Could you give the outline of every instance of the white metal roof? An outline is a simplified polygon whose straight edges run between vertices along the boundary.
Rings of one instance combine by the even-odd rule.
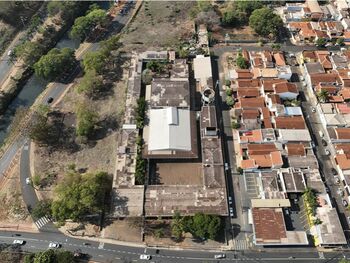
[[[212,77],[211,62],[211,61],[210,57],[204,57],[203,55],[198,55],[193,61],[195,80],[202,82],[200,83],[206,83],[206,80]]]
[[[150,118],[149,131],[148,151],[167,150],[176,150],[191,151],[191,138],[190,115],[190,111],[187,109],[178,109],[175,107],[166,107],[168,108],[156,109],[151,109],[149,114]]]

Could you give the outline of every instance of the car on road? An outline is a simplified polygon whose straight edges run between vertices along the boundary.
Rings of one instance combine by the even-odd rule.
[[[30,185],[31,184],[31,180],[28,176],[25,180],[27,185]]]
[[[350,217],[348,215],[347,219],[349,225],[350,223]]]
[[[47,100],[48,105],[49,104],[53,102],[54,98],[53,97],[49,97]]]
[[[335,168],[331,168],[331,171],[333,175],[338,175],[337,170]]]
[[[323,131],[318,131],[320,137],[323,138],[324,136],[324,135]]]
[[[11,51],[10,49],[7,54],[9,56],[11,56],[13,53],[12,49]]]
[[[230,206],[229,211],[230,216],[232,219],[234,215],[233,211],[233,208],[231,207]]]
[[[340,184],[340,180],[339,177],[335,176],[334,175],[334,180],[335,184]]]
[[[323,139],[322,138],[321,142],[323,146],[327,146],[327,141]]]
[[[146,254],[141,254],[140,257],[141,260],[150,260],[151,258],[151,256]]]
[[[49,248],[60,248],[61,245],[59,243],[55,242],[50,242],[49,244]]]
[[[312,107],[311,110],[314,114],[316,112],[316,108]]]
[[[329,156],[330,154],[330,152],[327,148],[325,151],[325,155]]]
[[[17,239],[13,241],[13,244],[20,245],[24,245],[25,241],[23,240]]]
[[[217,254],[213,256],[215,257],[213,258],[218,259],[223,259],[227,256],[224,254]]]
[[[225,171],[228,171],[229,170],[229,166],[228,163],[224,162],[226,163],[224,163]]]
[[[228,200],[228,201],[231,206],[232,202],[232,197],[230,196],[229,195]]]
[[[330,193],[330,189],[326,184],[325,186],[326,192],[329,193]]]
[[[343,199],[342,202],[343,206],[346,207],[348,206],[348,202],[347,201]]]

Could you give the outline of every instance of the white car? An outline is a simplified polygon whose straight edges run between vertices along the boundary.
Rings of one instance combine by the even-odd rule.
[[[60,246],[60,244],[56,242],[50,242],[49,244],[49,248],[59,248]]]
[[[151,256],[146,254],[141,254],[140,257],[140,259],[145,260],[150,260],[151,258]]]
[[[311,109],[314,114],[316,111],[316,110],[313,106]]]
[[[230,217],[233,217],[234,215],[232,206],[231,208],[230,206],[229,211]]]
[[[230,206],[232,203],[232,197],[230,196],[229,195],[228,199]]]
[[[340,180],[339,177],[335,176],[334,175],[334,180],[335,184],[340,184]]]
[[[14,239],[13,244],[23,245],[24,244],[24,240],[15,240]]]
[[[218,254],[213,256],[215,257],[213,258],[218,259],[222,259],[226,257],[226,255],[224,254]]]
[[[330,155],[330,151],[327,149],[326,148],[325,153],[328,157]]]
[[[12,50],[9,50],[7,54],[9,56],[11,56],[13,52]]]
[[[29,185],[31,184],[31,180],[28,176],[26,179],[26,184]]]

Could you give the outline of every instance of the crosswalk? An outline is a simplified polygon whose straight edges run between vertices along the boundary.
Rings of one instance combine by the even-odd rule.
[[[245,250],[249,249],[250,246],[247,240],[234,239],[236,240],[233,240],[233,250]]]
[[[50,222],[50,218],[49,220],[45,215],[44,217],[42,217],[36,221],[35,220],[35,225],[36,225],[38,229],[40,229],[46,225],[46,224]]]

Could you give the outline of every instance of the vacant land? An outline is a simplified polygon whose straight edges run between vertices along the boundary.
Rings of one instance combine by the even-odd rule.
[[[134,20],[130,25],[126,34],[123,35],[122,40],[125,51],[140,51],[156,49],[176,48],[182,40],[188,40],[194,31],[194,25],[189,16],[189,10],[197,3],[194,1],[183,2],[171,1],[145,1]]]
[[[99,98],[88,102],[90,108],[94,110],[99,116],[99,120],[98,127],[93,138],[86,143],[81,142],[75,135],[74,126],[76,125],[75,110],[77,106],[85,101],[84,95],[76,93],[74,86],[70,89],[59,104],[54,107],[59,116],[64,116],[61,118],[65,130],[70,128],[70,132],[66,135],[63,131],[62,137],[64,141],[58,145],[52,146],[40,146],[36,145],[33,158],[34,158],[34,174],[38,175],[42,178],[54,178],[52,184],[47,184],[41,192],[47,197],[52,195],[52,191],[46,191],[52,189],[56,183],[64,174],[70,164],[75,164],[77,169],[82,172],[89,171],[105,171],[112,174],[115,168],[115,163],[118,133],[125,106],[125,94],[127,85],[128,67],[128,62],[126,62],[121,70],[120,74],[121,79],[113,84],[111,88],[107,91]]]
[[[254,42],[254,41],[258,42],[260,38],[254,31],[251,27],[247,26],[243,26],[243,27],[236,28],[224,27],[219,27],[217,31],[213,32],[213,38],[219,41],[225,41],[225,36],[227,35],[229,36],[229,40],[239,42],[250,41]]]
[[[156,170],[156,175],[159,179],[159,184],[170,185],[202,185],[203,183],[202,167],[202,163],[158,163]]]
[[[103,237],[105,238],[118,240],[123,241],[133,242],[137,243],[141,241],[141,218],[127,218],[123,220],[116,220],[104,228],[104,229]]]

